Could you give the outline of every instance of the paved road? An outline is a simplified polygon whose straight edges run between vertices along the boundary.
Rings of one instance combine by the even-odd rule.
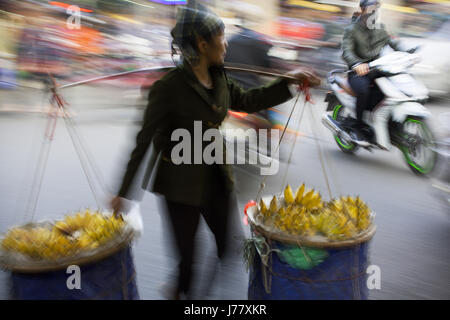
[[[376,151],[372,153],[360,150],[355,156],[348,156],[339,151],[330,134],[318,121],[324,109],[323,93],[319,92],[315,94],[316,104],[313,109],[313,118],[308,108],[300,128],[303,135],[297,139],[286,181],[295,187],[304,182],[317,189],[324,195],[328,193],[317,151],[317,141],[323,150],[333,195],[344,194],[359,194],[376,213],[377,233],[372,242],[371,263],[381,267],[381,290],[372,290],[370,299],[450,299],[450,255],[446,246],[450,243],[449,228],[449,209],[436,200],[430,189],[429,180],[414,176],[406,166],[398,149],[391,152]],[[31,220],[31,216],[24,213],[47,119],[40,111],[42,107],[42,95],[37,91],[2,91],[0,97],[0,233],[5,232],[10,226]],[[115,189],[130,151],[142,109],[136,108],[138,90],[98,87],[76,88],[66,92],[65,97],[70,103],[80,133],[110,188]],[[87,207],[97,207],[62,119],[58,123],[34,220],[60,218],[63,214]],[[163,299],[158,289],[170,278],[175,260],[166,233],[165,223],[157,196],[146,193],[141,204],[146,232],[134,247],[140,293],[143,299]],[[210,299],[246,299],[247,276],[241,259],[237,257],[225,267],[228,277],[216,279],[217,286],[210,295]],[[240,216],[246,202],[255,197],[261,177],[244,168],[239,167],[236,171],[239,211]],[[212,237],[202,223],[198,237],[200,249],[197,263],[202,277],[214,250]],[[268,179],[264,193],[271,194],[281,191],[287,164],[281,163],[279,174]],[[8,299],[8,274],[0,271],[0,299]],[[448,111],[447,102],[438,100],[429,106],[435,116]],[[247,228],[240,223],[242,229],[248,234]],[[284,148],[289,149],[289,141]],[[299,112],[303,104],[299,104]]]

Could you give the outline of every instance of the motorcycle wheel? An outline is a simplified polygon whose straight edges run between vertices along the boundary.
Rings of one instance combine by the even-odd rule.
[[[357,150],[358,146],[355,144],[351,142],[347,141],[343,139],[338,135],[334,135],[334,138],[338,146],[344,153],[348,153],[349,154],[353,153]],[[341,121],[344,117],[344,112],[345,108],[336,100],[334,101],[330,101],[330,104],[333,104],[333,113],[332,118],[337,121]]]
[[[404,145],[400,147],[408,166],[415,174],[422,175],[427,175],[434,169],[437,157],[435,150],[434,137],[430,129],[424,119],[413,117],[408,117],[403,124],[402,133],[404,138],[412,140],[410,145],[406,146]]]

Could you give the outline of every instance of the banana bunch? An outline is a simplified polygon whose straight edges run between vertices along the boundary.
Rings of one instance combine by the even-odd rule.
[[[291,234],[308,235],[315,235],[315,230],[314,225],[316,222],[312,216],[318,213],[323,207],[323,203],[320,194],[313,189],[309,190],[305,190],[305,186],[304,184],[298,188],[294,194],[289,184],[285,189],[283,199],[277,199],[276,195],[272,199],[268,209],[263,200],[260,201],[259,206],[259,211],[263,223],[273,226],[283,231]]]
[[[362,231],[366,230],[371,225],[370,210],[366,204],[358,197],[343,197],[326,202],[323,201],[320,194],[313,189],[305,190],[305,184],[302,184],[294,194],[290,185],[285,186],[283,198],[273,197],[268,207],[261,198],[258,209],[258,218],[265,225],[269,227],[273,227],[289,234],[304,236],[322,235],[332,240],[338,240],[349,239],[355,236]]]
[[[35,259],[43,258],[46,259],[53,259],[73,252],[74,247],[70,240],[60,235],[57,231],[48,229],[46,228],[39,227],[31,229],[14,228],[10,230],[5,238],[2,242],[2,247],[7,250],[16,251]]]
[[[307,211],[313,211],[321,209],[323,206],[322,200],[320,194],[313,189],[309,190],[305,193],[305,184],[302,184],[297,190],[294,196],[290,185],[287,186],[284,191],[284,200],[286,204],[291,205],[295,205],[305,207]]]
[[[116,235],[122,231],[124,226],[124,221],[113,216],[108,217],[97,211],[93,212],[87,209],[84,213],[79,212],[73,216],[66,216],[64,220],[55,222],[52,227],[48,228],[41,227],[29,228],[11,228],[1,243],[2,248],[8,251],[18,252],[35,259],[56,259],[73,255],[83,250],[90,250],[96,248],[110,240]]]
[[[325,216],[322,222],[321,228],[321,232],[329,238],[335,240],[352,238],[357,234],[367,229],[371,223],[371,212],[367,205],[358,197],[354,198],[348,196],[333,200],[327,203],[326,207],[322,212]]]

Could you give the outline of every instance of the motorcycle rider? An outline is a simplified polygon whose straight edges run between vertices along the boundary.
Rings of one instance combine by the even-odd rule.
[[[375,79],[381,75],[369,71],[369,65],[368,63],[378,58],[383,48],[388,45],[393,49],[399,51],[414,52],[416,48],[408,50],[401,50],[399,41],[391,37],[385,29],[384,25],[377,22],[378,12],[380,5],[380,1],[376,0],[360,0],[360,6],[361,12],[352,17],[352,23],[345,30],[342,45],[343,52],[342,57],[348,65],[355,72],[350,72],[349,77],[349,83],[356,95],[356,113],[357,119],[354,125],[356,137],[355,137],[357,144],[369,144],[368,142],[371,138],[371,130],[369,126],[363,122],[363,112],[369,108],[369,104],[375,106],[383,99],[383,95],[377,86],[373,86]]]

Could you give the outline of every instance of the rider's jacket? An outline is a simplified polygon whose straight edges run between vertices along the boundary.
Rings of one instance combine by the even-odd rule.
[[[387,45],[391,46],[395,50],[400,50],[400,44],[398,40],[392,38],[387,32],[384,25],[382,24],[377,25],[370,20],[370,18],[366,20],[359,17],[353,17],[352,22],[345,30],[342,45],[343,52],[342,57],[351,69],[352,68],[359,64],[372,61],[378,58],[383,48]]]

